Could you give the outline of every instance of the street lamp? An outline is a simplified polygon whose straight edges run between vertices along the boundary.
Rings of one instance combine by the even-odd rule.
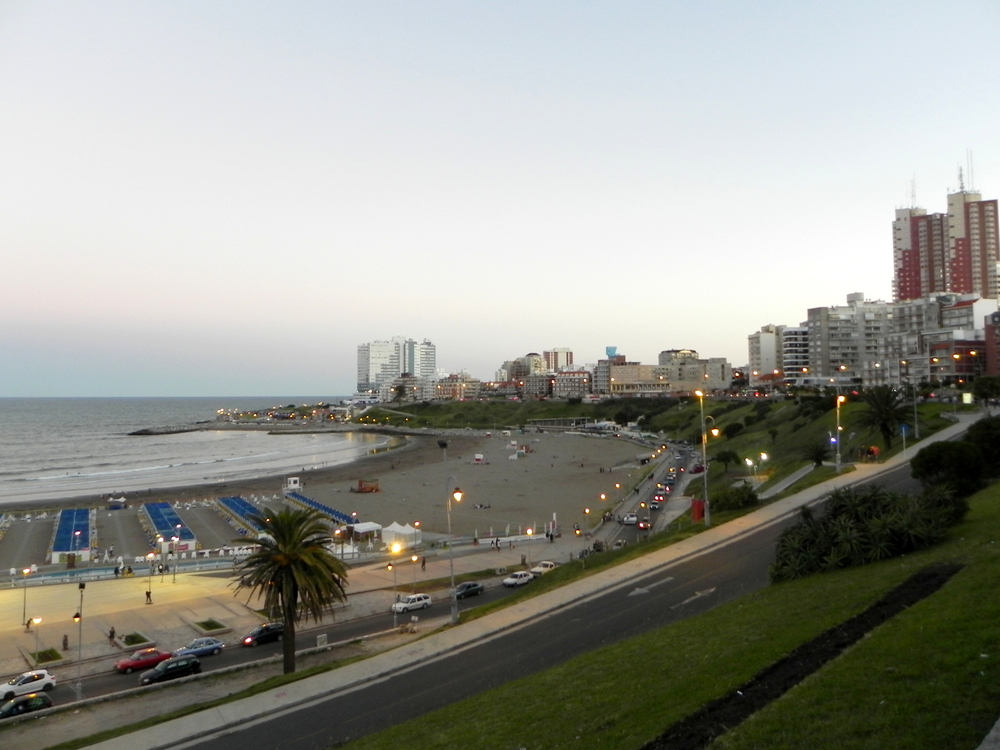
[[[38,627],[42,620],[43,619],[37,616],[32,618],[31,622],[35,625],[35,642],[36,647],[35,651],[34,656],[35,665],[37,666],[39,662],[39,629]]]
[[[387,565],[387,569],[393,571],[393,604],[392,608],[393,614],[393,628],[397,628],[397,607],[395,606],[397,601],[397,579],[396,566],[391,562]],[[390,555],[397,555],[401,549],[401,546],[399,542],[394,542],[390,548]]]
[[[152,604],[151,591],[151,585],[153,569],[153,562],[156,558],[154,551],[147,554],[146,558],[149,565],[149,574],[146,595],[146,604]]]
[[[177,552],[178,544],[180,540],[179,535],[174,535],[171,540],[174,546],[174,562],[172,574],[172,583],[176,584],[176,580],[177,566],[179,557]],[[178,529],[180,528],[178,525]]]
[[[73,563],[75,567],[76,566],[78,551],[78,542],[81,534],[81,530],[75,530],[74,533]]]
[[[24,584],[23,605],[23,609],[21,621],[21,625],[27,623],[26,610],[26,602],[27,580],[27,576],[32,572],[30,568],[23,568],[22,573],[24,577]]]
[[[707,444],[707,438],[706,423],[704,411],[704,392],[698,390],[694,393],[699,399],[701,423],[702,463],[703,472],[704,494],[704,524],[707,528],[711,526],[710,506],[708,483]]]
[[[86,584],[83,582],[79,582],[80,602],[78,610],[73,619],[78,625],[78,658],[77,679],[75,689],[77,700],[81,700],[83,696],[82,685],[82,625],[83,597]]]
[[[836,402],[836,472],[839,473],[841,469],[841,428],[840,414],[841,404],[846,401],[846,397],[838,394]]]
[[[454,577],[453,554],[453,544],[451,522],[451,505],[453,498],[455,502],[460,502],[463,497],[462,491],[456,486],[447,496],[447,523],[449,555],[450,576],[451,620],[452,624],[457,624],[458,620],[458,608]],[[450,475],[446,480],[446,493],[452,485],[452,480],[458,482],[454,476]]]
[[[412,563],[414,563],[413,570],[413,593],[416,593],[416,564],[419,560],[419,555],[414,554],[410,558]]]

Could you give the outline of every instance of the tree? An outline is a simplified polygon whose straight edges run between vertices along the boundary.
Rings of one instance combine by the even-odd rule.
[[[982,401],[986,401],[992,399],[1000,398],[1000,377],[994,376],[980,376],[973,382],[972,389],[973,394],[976,399]]]
[[[802,449],[801,453],[802,457],[813,462],[816,468],[820,467],[823,463],[829,457],[830,451],[829,443],[822,441],[817,442],[805,445]]]
[[[970,426],[965,436],[965,441],[977,446],[983,455],[985,461],[987,473],[992,476],[1000,475],[1000,417],[989,417],[978,420]]]
[[[738,421],[727,425],[723,429],[723,435],[728,439],[735,438],[744,429],[744,425]]]
[[[981,489],[986,468],[982,453],[976,445],[966,442],[945,441],[932,444],[920,450],[911,462],[911,476],[922,483],[926,491],[941,485],[951,489],[960,497],[968,496]]]
[[[714,460],[720,462],[724,465],[724,473],[728,473],[728,464],[738,464],[740,460],[738,455],[733,450],[723,450],[714,456]]]
[[[901,392],[887,385],[880,385],[867,390],[860,396],[866,408],[857,415],[857,419],[860,426],[880,433],[883,439],[884,446],[887,451],[892,448],[892,437],[900,425],[907,421],[907,411]]]
[[[258,549],[239,565],[237,572],[236,593],[249,588],[249,599],[256,595],[262,596],[265,610],[270,618],[284,622],[283,655],[284,674],[295,672],[295,627],[304,613],[318,620],[332,603],[345,600],[346,568],[329,549],[331,542],[326,523],[317,511],[292,508],[285,508],[277,512],[265,507],[261,512],[249,517],[261,527],[262,533],[256,541]]]

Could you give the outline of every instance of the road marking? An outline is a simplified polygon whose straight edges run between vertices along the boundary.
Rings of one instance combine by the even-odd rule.
[[[694,596],[690,597],[678,604],[672,606],[671,609],[675,609],[686,604],[696,600],[712,594],[716,589],[714,586],[713,588],[696,592]]]
[[[652,583],[645,587],[637,587],[626,596],[631,596],[649,593],[650,589],[663,583],[666,583],[674,580],[674,577],[668,577],[659,581]]]

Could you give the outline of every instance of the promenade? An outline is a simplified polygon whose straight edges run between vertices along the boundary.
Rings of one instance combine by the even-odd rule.
[[[913,454],[909,451],[880,464],[859,465],[852,471],[673,545],[461,625],[434,631],[448,622],[447,598],[421,614],[418,635],[388,634],[379,646],[384,648],[417,639],[409,649],[391,648],[362,661],[207,711],[160,724],[155,731],[122,736],[93,746],[102,750],[155,750],[257,720],[260,715],[285,709],[415,665],[461,646],[493,637],[522,622],[627,584],[634,578],[700,554],[788,517],[836,488],[864,481],[896,468]],[[82,674],[107,671],[120,652],[110,646],[105,632],[113,624],[119,634],[138,629],[166,648],[175,648],[197,635],[187,622],[212,616],[231,627],[236,635],[261,620],[251,607],[234,597],[226,575],[178,574],[176,583],[154,581],[154,605],[143,605],[146,577],[88,584],[86,592]],[[189,704],[194,694],[183,686],[167,687],[130,698],[123,708],[124,695],[83,706],[77,711],[52,711],[44,721],[27,720],[2,732],[5,749],[45,748],[71,736],[84,736]],[[518,567],[523,553],[533,562],[545,558],[564,563],[592,541],[566,535],[552,543],[540,540],[497,550],[485,545],[456,549],[454,561],[456,575],[498,567]],[[335,616],[340,620],[388,611],[392,598],[392,574],[379,562],[351,569],[349,605]],[[66,620],[78,604],[76,588],[54,586],[28,592],[34,610],[43,616],[43,638],[61,638],[62,633],[46,634],[45,615]],[[20,627],[0,632],[0,665],[6,674],[26,669],[23,652],[34,647],[33,637]],[[262,670],[242,670],[230,678],[200,681],[197,695],[198,701],[233,692],[266,676]],[[412,569],[417,581],[448,576],[448,555],[428,556],[426,570]],[[21,611],[20,588],[0,591],[0,612]],[[952,438],[964,431],[976,415],[970,415],[919,444]],[[661,513],[660,525],[685,511],[683,499],[675,497]],[[74,664],[53,670],[65,685],[74,679]],[[404,592],[412,578],[403,562],[397,581]],[[311,645],[308,633],[301,633],[300,649]],[[1000,743],[987,739],[982,747],[994,750]],[[611,533],[618,524],[605,524],[604,530]],[[75,633],[70,634],[71,645],[76,645]],[[281,672],[277,663],[270,673]]]

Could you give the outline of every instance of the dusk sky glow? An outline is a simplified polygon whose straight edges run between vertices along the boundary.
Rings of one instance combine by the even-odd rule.
[[[661,349],[688,348],[741,365],[747,362],[747,336],[768,323],[797,325],[810,307],[843,304],[849,292],[891,300],[893,210],[908,205],[913,178],[919,206],[942,212],[971,150],[975,185],[987,199],[1000,197],[1000,7],[994,2],[499,2],[8,2],[0,3],[0,251],[6,284],[0,303],[0,396],[170,396],[352,393],[355,387],[357,343],[400,336],[434,342],[440,367],[489,380],[504,360],[556,347],[572,348],[577,363],[595,363],[611,344],[630,359],[654,364]]]

